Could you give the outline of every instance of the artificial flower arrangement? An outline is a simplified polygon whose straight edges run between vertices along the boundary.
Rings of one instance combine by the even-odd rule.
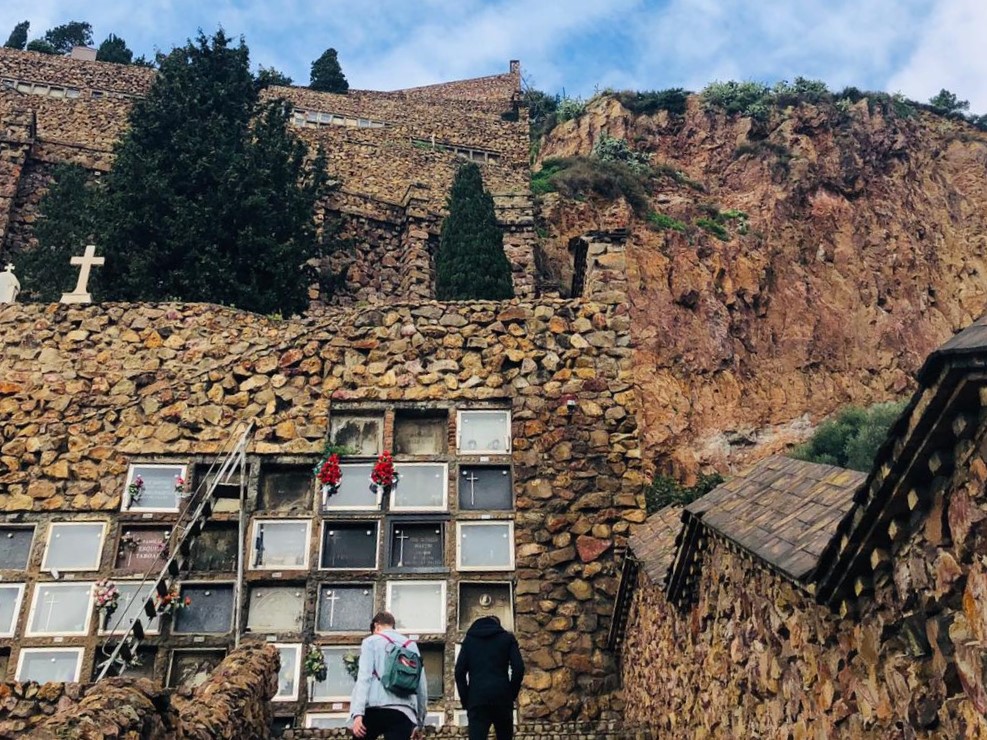
[[[121,550],[137,551],[140,541],[133,532],[126,532],[121,535],[120,542],[120,546]]]
[[[119,603],[120,593],[116,585],[112,580],[106,579],[101,579],[94,584],[93,598],[96,609],[104,614],[107,620],[117,608]]]
[[[321,650],[316,646],[312,646],[305,656],[303,667],[303,672],[306,677],[311,678],[318,682],[326,681],[328,673],[324,655]]]
[[[155,603],[157,614],[164,616],[173,616],[178,610],[189,608],[192,603],[191,598],[187,596],[183,599],[181,598],[178,586],[172,588],[170,592],[162,597],[159,593],[155,595]]]
[[[175,475],[175,495],[180,499],[184,499],[189,497],[191,493],[187,486],[187,481],[182,475]]]
[[[385,450],[380,455],[372,471],[370,478],[370,489],[372,493],[377,494],[381,492],[387,493],[398,484],[399,475],[395,470],[392,456],[390,452]]]
[[[330,497],[338,492],[342,476],[342,472],[339,463],[339,455],[336,453],[332,453],[322,462],[318,468],[316,476],[321,486],[323,508]]]
[[[132,481],[128,486],[127,490],[128,496],[128,509],[141,501],[145,488],[145,484],[142,476],[136,475]]]
[[[350,677],[355,681],[357,680],[359,669],[359,661],[360,657],[358,653],[347,653],[342,656],[345,668]]]

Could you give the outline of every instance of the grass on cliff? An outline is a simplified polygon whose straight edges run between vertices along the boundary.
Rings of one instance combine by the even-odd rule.
[[[791,452],[790,456],[801,460],[839,466],[869,473],[873,465],[876,453],[887,437],[891,426],[903,411],[906,404],[902,402],[879,403],[866,408],[851,406],[844,408],[833,418],[821,423],[808,441]]]
[[[657,475],[645,491],[646,513],[650,515],[668,506],[675,505],[685,506],[704,495],[726,480],[718,472],[707,475],[700,475],[695,485],[690,487],[683,486],[672,477],[664,475]]]
[[[531,186],[533,194],[543,194],[549,192],[559,192],[568,197],[579,199],[594,195],[611,201],[623,196],[638,216],[645,216],[648,210],[647,174],[633,169],[623,162],[603,160],[595,157],[581,157],[555,158],[545,160],[542,169],[532,175]]]

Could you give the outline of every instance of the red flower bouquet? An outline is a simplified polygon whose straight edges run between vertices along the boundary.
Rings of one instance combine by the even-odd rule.
[[[395,470],[392,456],[389,451],[385,451],[380,454],[371,474],[370,478],[371,482],[370,487],[371,491],[376,494],[380,491],[388,492],[398,483],[399,475]]]

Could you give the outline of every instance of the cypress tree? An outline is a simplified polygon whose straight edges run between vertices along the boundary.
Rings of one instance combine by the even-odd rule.
[[[492,196],[484,190],[481,172],[475,163],[469,162],[460,167],[454,179],[447,204],[449,214],[442,224],[439,247],[436,259],[436,295],[439,300],[498,300],[514,297],[511,268],[503,248],[503,235],[496,221]]]
[[[348,83],[342,71],[337,58],[337,51],[333,48],[328,48],[311,66],[310,89],[320,91],[335,93],[346,93],[349,87]]]
[[[10,48],[24,50],[27,43],[27,36],[30,25],[29,21],[24,21],[17,24],[12,31],[4,45],[6,48]]]

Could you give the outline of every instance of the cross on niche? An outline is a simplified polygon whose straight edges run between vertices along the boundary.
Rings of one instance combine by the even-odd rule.
[[[462,471],[465,478],[470,484],[470,505],[475,507],[475,483],[480,480],[480,477],[475,475],[472,471]]]
[[[91,268],[95,266],[102,266],[105,262],[105,258],[95,256],[96,247],[92,245],[86,245],[83,257],[72,256],[69,264],[81,267],[76,288],[70,293],[63,293],[60,302],[66,304],[91,303],[92,299],[88,289],[88,284]]]
[[[323,598],[330,603],[329,624],[330,627],[336,626],[334,618],[335,614],[335,602],[339,600],[339,597],[334,590],[328,590],[328,595]]]
[[[397,567],[403,567],[404,543],[405,540],[410,538],[410,535],[408,535],[402,530],[398,530],[396,537],[399,541],[399,556],[398,560]]]

